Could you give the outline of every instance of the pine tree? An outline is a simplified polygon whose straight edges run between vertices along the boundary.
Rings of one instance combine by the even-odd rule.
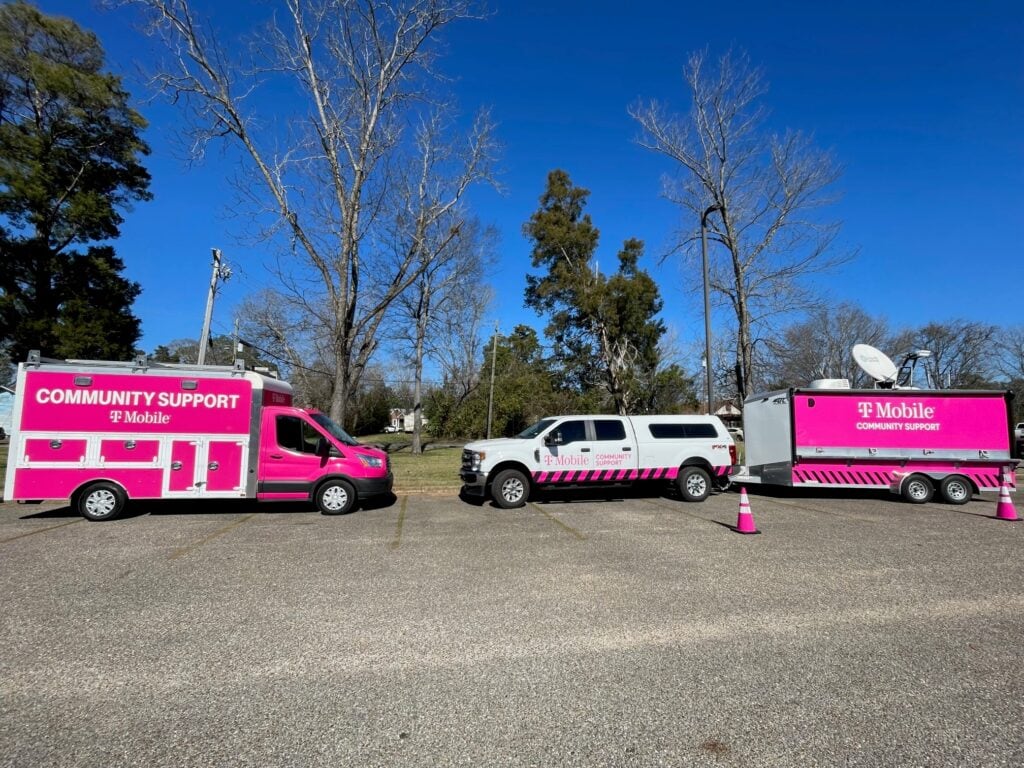
[[[138,159],[150,151],[139,135],[146,123],[129,105],[129,96],[116,76],[103,72],[104,53],[95,36],[66,19],[44,15],[34,7],[20,0],[0,6],[0,218],[0,342],[17,361],[34,347],[49,356],[127,359],[139,337],[139,321],[129,310],[141,287],[120,275],[125,265],[103,241],[117,237],[123,220],[120,212],[139,200],[148,200],[149,175]]]
[[[659,362],[658,343],[666,328],[657,316],[663,305],[656,283],[639,265],[644,243],[635,239],[627,240],[618,255],[618,270],[606,278],[593,266],[600,234],[584,211],[590,191],[574,186],[566,172],[557,169],[549,174],[547,188],[540,199],[540,208],[524,227],[524,234],[533,241],[532,267],[546,270],[541,276],[527,275],[526,305],[550,319],[545,330],[555,346],[553,355],[565,383],[582,394],[598,387],[605,389],[617,414],[633,413],[646,399],[642,390],[653,378]]]

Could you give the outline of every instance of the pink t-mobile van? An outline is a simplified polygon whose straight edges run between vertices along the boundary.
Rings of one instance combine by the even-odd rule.
[[[4,497],[8,500],[24,502],[68,499],[87,520],[110,520],[120,514],[129,499],[236,498],[312,501],[323,514],[341,514],[352,510],[360,499],[390,493],[394,481],[386,453],[358,443],[323,413],[292,406],[292,389],[288,383],[236,366],[192,366],[156,364],[139,357],[135,362],[51,361],[33,352],[18,368]]]

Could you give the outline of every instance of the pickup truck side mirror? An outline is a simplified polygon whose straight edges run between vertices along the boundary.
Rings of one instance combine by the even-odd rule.
[[[544,441],[545,445],[552,446],[563,445],[563,438],[561,433],[559,430],[555,430],[545,436]]]

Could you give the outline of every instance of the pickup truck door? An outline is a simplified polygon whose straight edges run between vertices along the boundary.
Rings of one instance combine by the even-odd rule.
[[[638,465],[638,455],[631,427],[621,418],[601,418],[593,420],[594,438],[594,452],[595,468],[601,473],[595,478],[602,481],[635,479],[635,471]]]
[[[586,419],[569,419],[558,423],[542,436],[539,452],[539,470],[546,475],[549,482],[572,482],[582,479],[595,469],[594,444],[588,436]]]

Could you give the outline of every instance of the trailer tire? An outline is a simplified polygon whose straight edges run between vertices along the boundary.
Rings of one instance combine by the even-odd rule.
[[[962,505],[968,503],[971,499],[973,495],[973,485],[966,477],[958,475],[950,475],[943,479],[940,484],[938,490],[941,498],[944,502],[955,505]]]
[[[114,519],[122,513],[127,501],[127,496],[121,487],[113,483],[104,481],[91,484],[80,491],[76,496],[75,505],[77,510],[81,516],[90,521],[105,521]]]
[[[340,479],[332,479],[323,483],[316,492],[315,501],[316,506],[323,515],[340,515],[350,512],[354,507],[357,499],[355,490],[350,482]]]
[[[498,473],[491,484],[491,492],[492,498],[497,506],[503,509],[517,508],[524,506],[529,496],[529,482],[523,473],[514,469],[507,469]]]
[[[927,476],[919,474],[914,474],[905,480],[902,487],[901,494],[905,501],[916,504],[923,504],[929,502],[932,498],[935,491],[934,484]]]
[[[703,502],[711,492],[711,479],[707,471],[700,467],[694,466],[684,467],[678,477],[677,482],[679,491],[684,501],[691,502]]]

